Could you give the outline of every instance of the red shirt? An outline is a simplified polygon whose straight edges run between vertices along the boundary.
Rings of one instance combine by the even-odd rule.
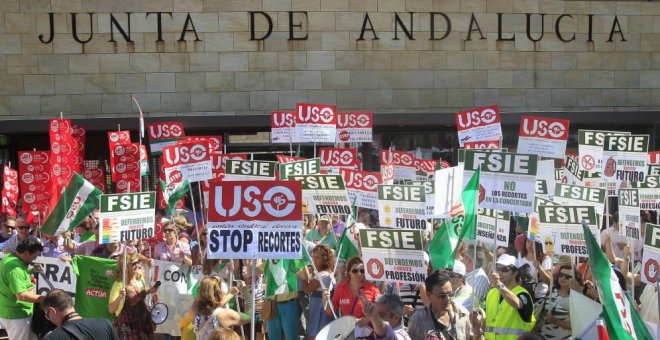
[[[334,295],[332,297],[332,302],[336,312],[340,310],[342,316],[346,316],[351,315],[357,318],[361,318],[365,316],[363,313],[363,305],[361,300],[357,296],[353,295],[350,289],[349,281],[347,278],[337,285]],[[372,283],[365,280],[361,288],[367,300],[374,302],[381,291]]]

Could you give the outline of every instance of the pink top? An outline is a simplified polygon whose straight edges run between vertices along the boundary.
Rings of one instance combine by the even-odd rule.
[[[181,263],[184,255],[191,257],[191,253],[189,245],[178,240],[173,247],[168,247],[165,241],[160,241],[155,247],[155,251],[154,258],[158,260],[168,261],[173,262]]]

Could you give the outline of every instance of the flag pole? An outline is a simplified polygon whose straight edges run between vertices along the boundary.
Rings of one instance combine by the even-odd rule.
[[[201,245],[200,239],[199,226],[197,220],[197,214],[195,206],[194,193],[192,190],[191,183],[192,182],[188,181],[188,188],[190,193],[192,210],[193,210],[193,220],[195,224],[196,238],[197,238],[199,253],[200,251],[200,261],[203,267],[204,258],[203,260]]]
[[[139,140],[139,155],[141,155],[142,149],[142,140],[144,136],[144,120],[143,113],[139,104],[135,96],[132,96],[132,100],[136,105],[138,109],[139,113],[139,134],[138,132]],[[142,176],[140,173],[140,193],[142,190]],[[139,164],[141,164],[141,160],[140,159]]]
[[[252,261],[252,266],[251,284],[252,288],[251,297],[252,305],[251,312],[251,329],[250,336],[251,340],[255,340],[256,308],[255,309],[256,299],[256,283],[255,279],[256,273],[256,256],[253,256]]]

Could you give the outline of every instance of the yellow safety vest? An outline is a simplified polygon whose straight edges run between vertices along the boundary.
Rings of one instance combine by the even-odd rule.
[[[530,322],[524,322],[521,318],[517,309],[513,308],[504,298],[500,303],[500,293],[497,288],[493,288],[489,292],[486,299],[486,325],[484,333],[485,339],[490,340],[515,340],[521,335],[532,330],[536,322],[533,312]],[[530,303],[533,301],[528,291],[521,286],[517,286],[512,289],[513,294],[519,295],[521,293],[525,293],[529,299]]]

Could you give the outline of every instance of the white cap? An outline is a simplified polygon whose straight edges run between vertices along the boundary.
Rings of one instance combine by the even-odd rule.
[[[453,273],[458,274],[464,276],[466,275],[466,267],[464,263],[458,260],[455,260],[454,263],[452,270]]]
[[[517,262],[515,257],[507,254],[504,254],[500,255],[496,263],[497,264],[505,266],[511,266],[518,267],[516,266],[516,262]]]
[[[424,256],[424,261],[425,265],[428,265],[430,261],[430,257],[428,253],[427,252],[423,252]]]

